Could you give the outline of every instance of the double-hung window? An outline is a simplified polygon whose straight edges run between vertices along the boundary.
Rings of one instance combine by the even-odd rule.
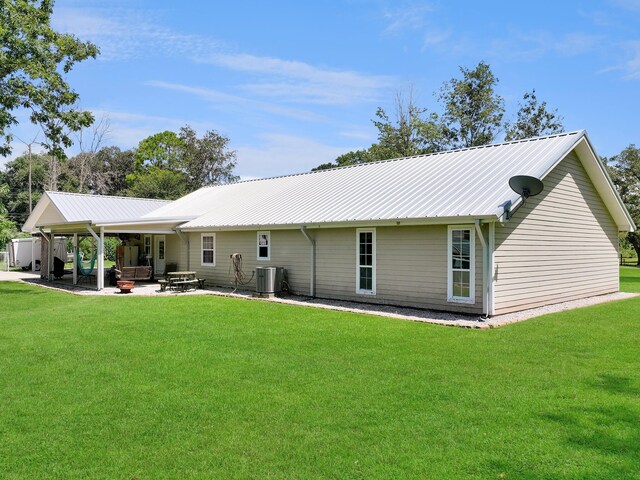
[[[376,234],[375,229],[357,229],[357,241],[356,283],[356,292],[362,294],[375,295],[376,283]]]
[[[270,231],[261,231],[257,233],[257,260],[270,260]]]
[[[209,233],[207,234],[202,234],[201,239],[201,266],[215,266],[215,233]]]
[[[475,303],[475,239],[473,226],[449,226],[448,233],[448,301],[464,303]]]

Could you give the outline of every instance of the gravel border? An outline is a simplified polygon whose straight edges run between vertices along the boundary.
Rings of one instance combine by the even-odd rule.
[[[235,292],[229,288],[210,288],[181,293],[170,291],[160,292],[158,285],[153,283],[138,283],[131,294],[120,294],[115,287],[107,287],[101,291],[87,289],[87,286],[76,286],[63,282],[50,282],[40,279],[39,275],[28,272],[0,272],[0,281],[21,281],[42,287],[78,295],[124,297],[141,296],[211,295],[231,297],[255,301],[265,301],[285,304],[379,316],[404,320],[467,328],[486,329],[499,327],[547,314],[613,301],[636,297],[639,293],[619,292],[576,300],[564,302],[483,319],[479,316],[414,308],[372,304],[297,296],[286,296],[267,298],[256,297],[251,291],[241,291]]]

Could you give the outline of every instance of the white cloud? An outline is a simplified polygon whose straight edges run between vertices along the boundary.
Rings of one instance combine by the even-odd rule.
[[[420,5],[409,5],[402,8],[388,9],[383,13],[385,19],[389,23],[385,29],[385,33],[392,33],[409,30],[416,30],[422,28],[426,22],[426,15],[434,10],[431,5],[425,4]]]
[[[66,33],[72,33],[82,39],[94,42],[102,51],[98,59],[105,61],[138,58],[158,55],[187,56],[200,54],[222,47],[222,42],[210,37],[179,33],[154,22],[152,13],[147,11],[138,11],[130,9],[118,9],[60,8],[55,10],[52,22],[55,28]]]
[[[423,43],[423,50],[432,47],[441,45],[451,37],[451,31],[449,30],[431,29],[425,33]]]
[[[619,71],[623,72],[623,78],[630,80],[636,80],[640,79],[640,41],[630,41],[621,45],[622,50],[626,53],[627,60],[623,61],[618,64],[607,67],[601,70],[599,73],[604,73],[614,71]]]
[[[261,141],[256,145],[246,145],[237,147],[237,156],[238,160],[236,171],[243,179],[260,178],[306,172],[323,163],[333,161],[337,157],[355,148],[351,147],[340,147],[323,144],[313,139],[289,135],[272,133],[260,135],[257,140]]]
[[[495,56],[511,58],[537,58],[550,53],[563,56],[570,56],[586,54],[600,48],[605,39],[604,35],[597,35],[574,32],[557,35],[544,31],[523,32],[517,31],[510,38],[494,40],[491,47]]]
[[[374,101],[378,98],[381,90],[392,87],[395,81],[391,76],[368,75],[352,71],[321,68],[303,62],[246,54],[229,54],[215,53],[204,56],[196,57],[198,61],[237,71],[249,73],[259,77],[259,81],[241,85],[242,89],[251,93],[296,102],[332,104],[349,104]]]
[[[232,109],[234,112],[239,107],[255,109],[283,116],[305,121],[317,121],[324,122],[328,119],[314,113],[298,109],[290,108],[271,103],[254,100],[239,96],[229,94],[212,89],[154,80],[146,83],[147,85],[159,88],[187,93],[201,98],[211,103],[215,108],[224,109]]]

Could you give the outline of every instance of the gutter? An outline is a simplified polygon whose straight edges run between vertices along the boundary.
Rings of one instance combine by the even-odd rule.
[[[315,298],[316,294],[316,243],[315,239],[310,236],[305,226],[301,226],[300,229],[301,232],[309,242],[311,245],[311,256],[310,263],[311,267],[310,278],[310,296]]]

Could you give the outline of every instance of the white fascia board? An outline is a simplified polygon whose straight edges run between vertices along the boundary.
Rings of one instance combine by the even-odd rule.
[[[119,220],[115,219],[98,222],[96,222],[96,226],[101,227],[116,227],[118,226],[129,227],[137,225],[147,225],[151,224],[164,225],[178,225],[194,219],[193,217],[187,217],[185,218],[173,218],[169,219],[163,218],[148,219],[146,218],[143,220],[139,219],[131,220]]]
[[[197,232],[259,230],[285,230],[294,229],[299,230],[301,226],[309,229],[348,228],[359,228],[393,226],[447,225],[469,224],[477,220],[484,222],[495,222],[499,220],[496,215],[485,215],[483,216],[473,216],[443,217],[428,219],[407,219],[385,220],[366,220],[354,222],[337,222],[294,224],[272,225],[274,224],[248,225],[199,226],[197,227],[177,227],[181,232]]]
[[[586,133],[576,145],[575,149],[582,164],[616,223],[620,231],[634,232],[636,229],[636,225],[619,195],[605,167],[599,159]]]

